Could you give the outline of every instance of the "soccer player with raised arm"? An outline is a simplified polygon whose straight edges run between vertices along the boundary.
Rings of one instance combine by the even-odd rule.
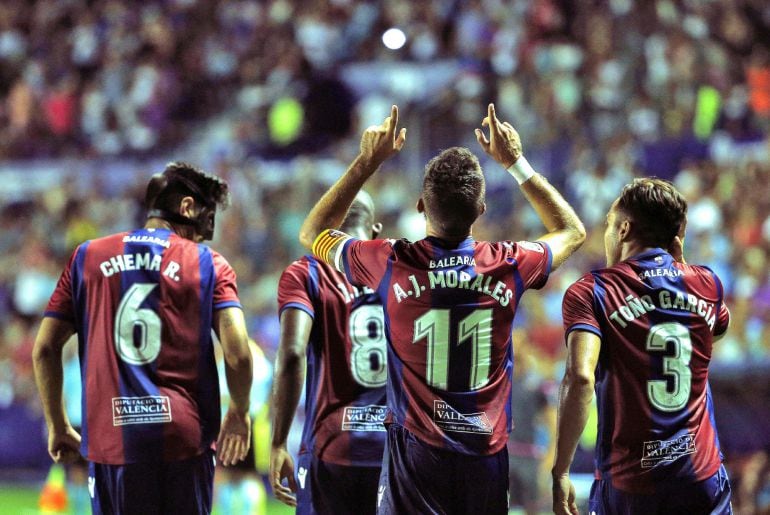
[[[509,410],[513,361],[511,331],[516,307],[525,289],[542,287],[552,269],[561,265],[583,242],[585,234],[582,224],[570,206],[542,175],[535,173],[523,157],[519,136],[510,124],[498,121],[492,104],[482,125],[489,127],[489,138],[478,128],[475,134],[482,148],[517,179],[524,194],[549,231],[535,242],[485,242],[472,239],[472,224],[485,210],[485,180],[477,158],[467,148],[447,148],[427,164],[417,209],[426,216],[427,237],[416,242],[375,239],[368,242],[337,230],[357,192],[381,164],[404,146],[406,129],[398,130],[398,108],[394,106],[382,125],[368,128],[361,138],[360,153],[345,173],[311,210],[301,229],[300,240],[315,256],[344,272],[352,284],[369,287],[380,294],[385,314],[385,333],[388,346],[386,446],[378,493],[378,513],[507,513],[508,464],[506,442],[512,423]]]
[[[687,202],[669,182],[653,178],[641,178],[624,187],[608,212],[604,239],[607,267],[586,274],[569,288],[563,300],[563,314],[568,350],[566,371],[560,391],[556,457],[553,472],[553,509],[556,514],[576,514],[575,492],[569,478],[569,469],[595,390],[598,408],[598,435],[595,454],[596,473],[589,500],[589,512],[599,514],[731,514],[729,482],[722,461],[707,373],[714,341],[726,333],[729,320],[722,284],[714,272],[705,267],[685,264],[682,254]]]
[[[78,246],[61,275],[42,320],[33,351],[35,376],[49,432],[49,453],[55,462],[71,462],[81,453],[89,462],[89,486],[93,513],[182,514],[211,513],[215,453],[226,466],[244,458],[250,443],[249,395],[252,378],[252,364],[245,323],[237,293],[235,272],[221,255],[200,242],[212,238],[217,205],[226,206],[229,197],[227,183],[184,163],[174,162],[150,180],[144,201],[149,213],[144,228],[87,241]],[[82,383],[82,431],[79,435],[68,422],[62,401],[62,346],[74,332],[78,335]],[[215,330],[223,350],[227,382],[231,397],[228,410],[221,420],[218,380],[211,331]]]
[[[276,498],[291,506],[297,506],[297,514],[374,514],[385,439],[384,418],[385,414],[386,350],[383,312],[379,297],[371,288],[352,286],[342,272],[311,256],[306,256],[291,264],[281,276],[278,294],[281,331],[272,392],[272,416],[273,422],[270,478]],[[376,237],[382,225],[374,222],[374,206],[370,196],[361,190],[356,197],[341,227],[344,232],[362,240]],[[286,444],[288,434],[299,399],[307,369],[305,419],[296,472]],[[284,478],[289,486],[282,485]]]

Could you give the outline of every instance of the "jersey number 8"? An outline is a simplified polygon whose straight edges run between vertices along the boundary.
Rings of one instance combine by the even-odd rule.
[[[358,307],[351,312],[349,322],[349,332],[352,345],[350,357],[350,363],[352,375],[356,382],[362,386],[369,388],[381,387],[385,385],[387,376],[386,364],[387,360],[383,309],[378,305],[366,304]]]

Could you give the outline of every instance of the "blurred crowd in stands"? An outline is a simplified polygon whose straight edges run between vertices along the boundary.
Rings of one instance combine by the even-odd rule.
[[[602,233],[605,213],[623,185],[636,175],[656,175],[673,180],[690,201],[685,258],[711,266],[723,279],[732,315],[731,330],[714,352],[714,370],[770,360],[770,5],[762,0],[585,0],[354,1],[350,0],[176,0],[132,2],[116,0],[13,0],[0,3],[0,406],[35,400],[30,353],[37,322],[63,265],[77,242],[142,224],[142,191],[150,174],[161,170],[165,160],[188,160],[230,180],[233,206],[219,217],[214,247],[227,257],[236,270],[251,334],[271,359],[279,339],[275,292],[280,272],[301,253],[296,236],[306,210],[356,155],[359,131],[388,114],[391,102],[399,104],[408,133],[406,149],[368,183],[387,237],[420,238],[425,225],[414,209],[425,161],[444,147],[462,144],[481,154],[473,135],[490,101],[520,131],[528,160],[565,191],[589,229],[589,240],[574,259],[556,273],[541,292],[526,295],[514,338],[542,383],[560,379],[564,351],[560,304],[562,293],[581,273],[604,264]],[[543,229],[508,175],[482,158],[487,177],[488,210],[473,231],[478,239],[535,239]],[[396,50],[385,48],[379,37],[389,26],[404,30],[407,44]]]

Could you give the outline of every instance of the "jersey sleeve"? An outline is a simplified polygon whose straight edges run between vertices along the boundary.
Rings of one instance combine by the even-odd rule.
[[[730,320],[730,314],[729,310],[723,302],[720,307],[715,326],[714,331],[714,336],[721,336],[726,333],[729,326]]]
[[[279,279],[278,292],[278,302],[279,316],[285,309],[292,308],[300,309],[314,318],[313,293],[313,283],[308,263],[300,260],[294,262],[286,268]]]
[[[338,230],[325,230],[316,239],[312,247],[313,256],[335,267],[338,271],[343,272],[350,283],[369,287],[376,290],[386,270],[388,260],[393,254],[393,240],[359,240]]]
[[[223,256],[216,252],[212,251],[213,262],[216,279],[213,295],[213,308],[216,310],[232,307],[241,307],[238,295],[235,271]]]
[[[82,247],[78,247],[73,253],[61,274],[54,291],[45,309],[44,316],[56,318],[72,322],[75,320],[73,297],[72,270],[75,264],[76,258]]]
[[[602,334],[599,322],[594,309],[594,294],[593,289],[594,283],[593,278],[589,273],[570,286],[564,296],[562,304],[562,309],[563,321],[565,332],[565,340],[571,331],[578,330],[583,330],[595,334],[601,338]]]
[[[341,256],[344,272],[349,282],[356,285],[364,285],[376,291],[387,269],[388,261],[393,254],[393,240],[378,239],[374,240],[362,240],[352,239],[345,243]]]
[[[728,308],[724,302],[724,289],[721,281],[715,273],[709,269],[713,277],[718,294],[719,302],[718,312],[713,332],[714,336],[721,336],[726,333],[729,326],[730,318],[730,313]]]
[[[538,242],[520,241],[513,244],[506,242],[509,256],[507,258],[515,261],[519,273],[526,289],[540,289],[545,285],[551,271],[552,259],[552,253],[550,247],[544,242]]]

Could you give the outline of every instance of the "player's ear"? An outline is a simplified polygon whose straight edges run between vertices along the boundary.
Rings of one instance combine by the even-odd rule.
[[[483,215],[486,211],[487,207],[485,202],[483,202],[480,209],[478,216],[479,216]]]
[[[423,213],[425,212],[425,208],[423,199],[421,196],[416,203],[416,208],[419,213]]]
[[[678,232],[677,235],[683,242],[686,234],[687,219],[685,217],[685,219],[681,224]]]
[[[382,230],[382,223],[377,222],[377,223],[372,224],[371,228],[372,230],[372,239],[376,239]]]
[[[184,196],[180,202],[179,210],[179,214],[189,218],[194,218],[195,216],[194,207],[195,209],[195,201],[193,197],[189,196]]]
[[[619,241],[622,242],[627,241],[630,237],[632,229],[632,225],[630,220],[626,219],[621,221],[619,225],[618,232]]]

